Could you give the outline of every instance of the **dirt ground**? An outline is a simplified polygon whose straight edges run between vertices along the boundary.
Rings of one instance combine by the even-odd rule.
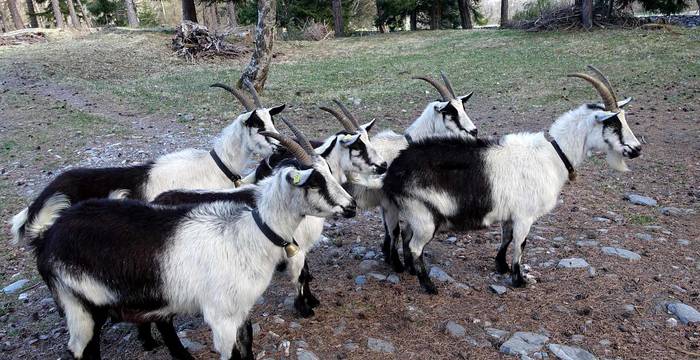
[[[250,316],[260,328],[253,341],[257,358],[296,358],[298,349],[305,349],[322,359],[515,359],[498,351],[501,343],[519,330],[547,335],[549,342],[583,348],[601,359],[692,359],[700,354],[700,325],[669,325],[666,303],[679,301],[700,309],[700,203],[699,81],[693,80],[689,88],[678,83],[655,83],[650,92],[637,94],[627,114],[629,125],[643,144],[642,157],[628,162],[631,173],[615,173],[600,156],[591,158],[580,170],[577,181],[564,186],[557,209],[537,222],[529,235],[524,259],[539,282],[524,289],[509,288],[505,279],[495,273],[493,261],[500,238],[498,227],[465,233],[441,233],[427,247],[427,261],[450,275],[454,281],[439,283],[439,295],[429,296],[421,290],[415,278],[401,273],[397,284],[367,276],[365,285],[356,285],[356,276],[368,274],[359,267],[364,259],[378,260],[378,264],[366,263],[376,273],[388,275],[392,272],[380,259],[383,230],[377,210],[361,211],[355,219],[328,219],[325,238],[309,256],[314,291],[322,303],[313,318],[299,319],[288,304],[294,289],[283,277],[276,278]],[[9,220],[53,175],[72,165],[101,166],[139,162],[189,145],[206,149],[213,133],[225,125],[225,120],[211,120],[205,124],[180,121],[178,116],[148,113],[116,99],[94,95],[89,91],[60,84],[23,71],[22,64],[15,64],[16,71],[6,71],[0,82],[0,130],[6,155],[16,146],[22,149],[18,156],[8,155],[0,171],[4,219]],[[68,338],[66,326],[36,272],[31,253],[8,245],[7,229],[0,244],[2,287],[24,277],[31,281],[21,292],[0,296],[0,359],[54,359],[64,355]],[[478,107],[468,112],[484,136],[544,128],[562,109],[499,106],[499,98],[480,98]],[[108,324],[103,331],[102,347],[104,359],[170,359],[164,347],[145,353],[138,344],[134,327],[127,324]],[[216,359],[209,330],[199,317],[177,317],[177,326],[198,359]],[[621,247],[641,254],[641,260],[633,261],[602,253],[603,246]],[[652,197],[659,202],[657,207],[637,206],[622,198],[626,192]],[[592,268],[572,269],[556,267],[561,258],[583,257]],[[394,352],[378,352],[368,349],[368,337],[393,343]],[[391,123],[395,130],[407,126],[420,109],[412,103],[410,112]],[[695,214],[666,216],[660,212],[661,207],[693,209]],[[465,335],[454,336],[444,329],[449,320],[464,327]],[[51,137],[34,140],[30,135],[51,126],[57,126]],[[486,328],[502,329],[509,334],[500,339],[488,336]],[[39,154],[35,141],[52,150],[57,158]],[[33,112],[31,103],[40,103],[53,116]],[[490,285],[506,285],[507,291],[499,296],[489,289]],[[666,98],[684,98],[687,105],[668,104]],[[545,346],[538,357],[556,358]],[[312,133],[319,133],[320,128],[301,125]]]

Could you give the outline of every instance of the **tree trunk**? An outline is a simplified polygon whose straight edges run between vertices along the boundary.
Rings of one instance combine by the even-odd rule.
[[[234,27],[238,27],[237,15],[236,14],[235,4],[232,0],[228,0],[226,3],[227,12],[229,24],[229,26]]]
[[[52,9],[55,19],[57,29],[58,28],[62,28],[64,27],[63,16],[60,10],[59,0],[51,0]]]
[[[473,28],[470,15],[470,10],[468,5],[467,0],[458,0],[458,4],[460,16],[460,20],[462,29],[471,29]]]
[[[435,30],[440,29],[441,25],[442,9],[442,2],[441,0],[437,0],[432,8],[431,17],[430,28],[431,30]]]
[[[609,0],[608,3],[607,13],[606,15],[607,17],[611,17],[613,13],[614,8],[614,4],[615,0]]]
[[[585,29],[590,29],[592,26],[592,0],[583,0],[581,4],[581,18],[582,24]]]
[[[81,0],[76,0],[80,9],[83,19],[89,29],[93,26],[91,20],[90,15],[84,4],[83,4]]]
[[[30,27],[34,28],[38,28],[39,26],[37,18],[33,0],[26,0],[27,12],[30,22]]]
[[[258,21],[256,26],[255,43],[255,49],[252,55],[250,63],[244,70],[239,81],[238,86],[240,87],[245,80],[249,81],[259,90],[263,89],[268,76],[269,68],[272,57],[272,52],[276,21],[276,0],[258,0]]]
[[[334,22],[334,31],[336,37],[340,37],[344,36],[343,26],[344,28],[341,0],[332,0],[332,10]]]
[[[188,21],[197,22],[197,15],[194,0],[182,0],[182,19],[183,21],[187,20]]]
[[[72,0],[66,0],[66,1],[68,8],[71,21],[71,26],[75,28],[79,28],[80,27],[80,23],[77,16],[74,5]]]
[[[16,0],[8,0],[7,2],[13,22],[15,28],[18,29],[23,29],[24,25],[19,11],[17,5]]]
[[[500,22],[500,26],[503,27],[507,27],[508,25],[508,0],[501,0]]]
[[[413,10],[410,14],[410,30],[415,31],[417,30],[417,10]]]
[[[134,28],[139,26],[139,22],[134,2],[133,0],[124,0],[125,5],[127,12],[128,21],[129,27],[130,27]]]
[[[700,0],[696,0],[698,7],[698,15],[700,15]]]
[[[0,31],[4,32],[8,32],[7,31],[4,19],[4,12],[2,11],[2,7],[0,7]]]

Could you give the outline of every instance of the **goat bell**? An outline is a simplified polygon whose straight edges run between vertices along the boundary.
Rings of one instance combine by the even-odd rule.
[[[294,256],[299,252],[299,248],[296,244],[290,243],[285,246],[285,251],[288,258],[290,258]]]

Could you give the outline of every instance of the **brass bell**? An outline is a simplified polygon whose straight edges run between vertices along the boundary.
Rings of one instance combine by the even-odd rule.
[[[296,245],[292,243],[290,243],[285,246],[285,251],[288,258],[290,258],[296,255],[299,251],[299,247]]]

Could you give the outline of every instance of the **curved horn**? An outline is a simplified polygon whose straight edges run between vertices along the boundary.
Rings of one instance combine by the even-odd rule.
[[[244,84],[251,94],[252,97],[257,108],[263,108],[263,106],[261,102],[258,94],[255,88],[251,82],[247,79],[244,79]]]
[[[244,107],[247,111],[251,111],[255,110],[255,108],[248,98],[244,94],[238,90],[230,87],[224,84],[219,83],[216,83],[209,86],[212,87],[216,87],[221,88],[229,92],[234,95],[237,99]]]
[[[610,82],[604,74],[598,69],[592,65],[587,65],[588,68],[596,74],[599,79],[600,80],[604,83],[612,95],[615,100],[617,101],[617,97],[615,92]]]
[[[339,101],[340,100],[334,99],[336,100],[333,100],[339,107],[343,113],[352,123],[355,129],[351,130],[347,130],[350,131],[356,131],[356,129],[360,128],[360,127],[359,123],[355,117],[347,108],[344,104]]]
[[[335,110],[327,107],[321,106],[318,108],[329,113],[332,115],[342,124],[346,131],[350,132],[354,132],[357,130],[356,129],[352,123],[342,115]]]
[[[450,93],[449,92],[445,87],[445,86],[439,83],[431,78],[424,76],[417,76],[412,79],[423,80],[430,84],[439,92],[443,99],[443,101],[449,101],[451,97]]]
[[[310,155],[306,153],[302,147],[297,143],[287,137],[282,135],[278,133],[265,131],[258,133],[264,136],[273,138],[277,140],[293,155],[304,165],[309,167],[313,166],[313,161]]]
[[[441,77],[447,88],[447,89],[451,95],[452,99],[456,99],[456,95],[450,82],[445,73],[441,69],[440,73]]]
[[[312,157],[316,156],[315,150],[311,144],[301,131],[293,124],[286,119],[287,118],[281,117],[282,121],[288,126],[295,136],[299,144],[306,152],[306,153]]]
[[[585,80],[592,84],[598,92],[602,99],[604,103],[606,110],[611,111],[617,111],[617,104],[614,98],[605,85],[599,80],[587,74],[579,73],[567,74],[568,77],[577,77]]]

